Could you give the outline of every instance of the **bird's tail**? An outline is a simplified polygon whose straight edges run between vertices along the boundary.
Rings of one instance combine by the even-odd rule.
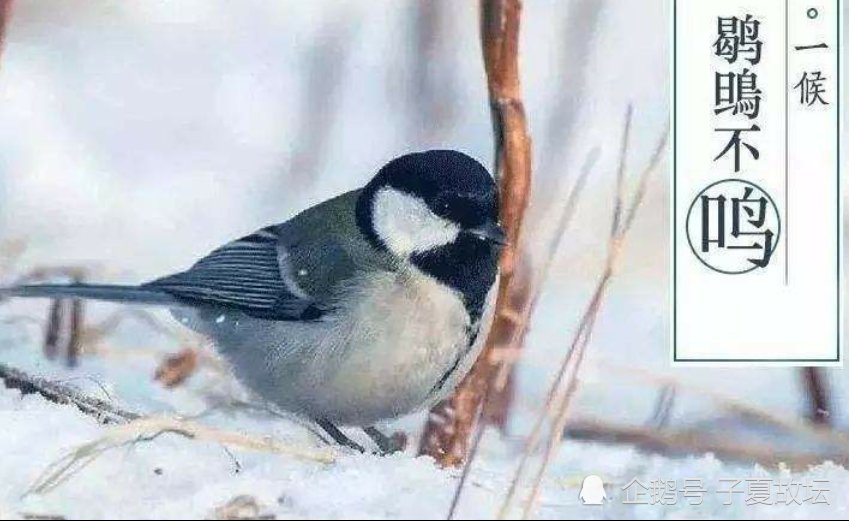
[[[23,285],[8,287],[0,287],[0,300],[9,297],[62,299],[83,299],[146,305],[170,306],[174,307],[183,305],[178,299],[167,293],[157,290],[140,286],[105,285],[101,284],[43,284],[39,285]]]

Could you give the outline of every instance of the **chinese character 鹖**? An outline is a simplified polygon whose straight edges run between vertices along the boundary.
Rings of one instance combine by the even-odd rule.
[[[759,63],[761,56],[762,43],[759,39],[760,22],[748,14],[742,19],[735,17],[718,17],[717,22],[717,29],[718,37],[714,44],[714,52],[716,56],[726,59],[730,63],[735,63],[741,54],[747,55],[746,59],[753,65]]]

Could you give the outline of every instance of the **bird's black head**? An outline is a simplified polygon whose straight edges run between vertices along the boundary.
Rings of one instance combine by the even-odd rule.
[[[387,163],[364,188],[357,205],[357,223],[363,233],[373,245],[414,266],[464,294],[468,302],[482,300],[495,278],[499,251],[505,242],[505,236],[498,223],[499,212],[497,187],[485,167],[472,158],[460,152],[448,150],[434,150],[401,156]]]

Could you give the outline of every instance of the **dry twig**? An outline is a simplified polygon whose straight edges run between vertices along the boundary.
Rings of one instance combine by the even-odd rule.
[[[167,388],[172,388],[178,386],[186,380],[195,372],[198,366],[198,351],[193,348],[189,347],[183,349],[179,352],[166,358],[156,370],[154,378]]]
[[[0,53],[2,51],[8,29],[8,25],[12,11],[13,0],[0,0]]]
[[[807,416],[808,420],[815,424],[827,426],[831,424],[831,401],[829,395],[825,373],[821,368],[815,367],[804,367],[800,371],[808,401],[809,409]]]
[[[111,403],[83,395],[75,390],[60,384],[26,374],[22,371],[0,364],[0,380],[6,387],[20,390],[24,394],[37,394],[54,403],[73,405],[83,413],[113,427],[104,437],[76,448],[64,457],[50,465],[26,493],[45,493],[64,482],[109,449],[143,441],[150,441],[165,433],[173,433],[192,439],[215,442],[229,447],[280,454],[323,463],[332,463],[335,458],[333,451],[294,447],[268,437],[259,437],[241,433],[211,428],[185,419],[160,416],[143,417],[138,414],[121,409]]]
[[[570,190],[542,265],[532,282],[528,284],[528,297],[521,305],[522,313],[509,339],[505,342],[506,348],[499,351],[499,368],[485,394],[483,408],[484,412],[489,411],[493,400],[504,400],[504,391],[509,384],[509,378],[519,355],[519,346],[529,326],[531,317],[541,295],[555,257],[559,250],[586,182],[599,156],[599,151],[596,147],[590,152],[574,185]],[[465,484],[484,432],[485,422],[476,423],[475,431],[466,460],[464,461],[462,474],[454,493],[449,511],[448,519],[452,519],[460,500]]]
[[[616,180],[613,220],[608,245],[608,252],[603,271],[590,300],[582,316],[567,353],[551,387],[543,410],[538,417],[528,440],[521,460],[504,501],[498,513],[499,520],[508,515],[522,478],[530,461],[530,457],[537,449],[545,420],[554,416],[554,420],[543,460],[535,475],[531,491],[523,509],[523,518],[529,517],[537,498],[543,477],[560,441],[568,415],[570,404],[579,383],[578,375],[602,302],[619,260],[624,239],[629,231],[646,191],[648,180],[661,161],[666,145],[667,132],[662,136],[646,168],[641,174],[635,192],[625,208],[624,169],[629,140],[632,110],[629,106],[626,116]]]
[[[42,350],[46,358],[52,360],[61,357],[68,367],[73,367],[77,364],[83,345],[82,339],[84,323],[84,305],[81,299],[53,299],[50,303],[47,319],[44,326]],[[74,283],[82,282],[86,278],[87,269],[77,266],[54,266],[35,268],[17,279],[17,283],[27,282],[57,277],[66,279]]]
[[[17,389],[23,394],[37,394],[54,403],[74,405],[78,409],[85,414],[94,417],[99,422],[105,424],[116,424],[134,420],[140,417],[138,414],[121,409],[109,402],[86,396],[69,387],[41,378],[32,376],[21,371],[0,363],[0,379],[7,388]]]
[[[755,406],[740,399],[709,388],[678,379],[669,375],[657,374],[646,369],[620,365],[611,361],[606,361],[604,367],[605,371],[614,372],[646,382],[681,390],[712,400],[725,409],[741,416],[754,419],[766,425],[778,428],[802,436],[810,436],[822,442],[841,446],[849,454],[849,435],[843,432],[815,424],[800,421],[781,415],[774,414],[767,410]]]
[[[785,467],[797,471],[805,470],[811,466],[828,460],[842,466],[849,463],[849,454],[842,452],[829,453],[825,454],[793,451],[779,451],[772,447],[766,447],[761,444],[741,444],[725,436],[721,439],[698,432],[688,431],[660,431],[644,427],[613,424],[596,420],[581,420],[568,423],[563,435],[571,439],[614,444],[629,444],[648,452],[660,453],[672,457],[712,454],[719,459],[752,462],[770,468],[780,468]]]
[[[51,301],[45,331],[43,345],[43,354],[51,360],[61,357],[69,368],[77,365],[82,348],[81,335],[84,319],[84,305],[81,299],[56,299]],[[56,273],[66,276],[74,283],[82,282],[85,277],[85,270],[78,268],[67,268]]]
[[[166,433],[176,434],[194,440],[215,442],[228,447],[284,455],[325,464],[333,463],[335,459],[334,451],[295,447],[288,445],[269,437],[257,437],[242,433],[215,429],[182,419],[162,416],[152,416],[137,419],[127,423],[114,426],[103,437],[80,446],[50,465],[32,485],[26,494],[41,494],[51,491],[65,482],[108,450],[145,441],[151,441]]]
[[[578,177],[568,193],[565,203],[551,240],[545,253],[543,262],[530,284],[529,298],[522,304],[520,317],[517,321],[518,326],[514,329],[511,337],[506,343],[507,349],[502,350],[498,376],[494,381],[494,391],[498,391],[506,385],[508,376],[518,359],[518,347],[529,325],[531,317],[541,296],[555,258],[565,238],[568,227],[571,222],[587,180],[599,157],[599,148],[594,148],[587,157]]]

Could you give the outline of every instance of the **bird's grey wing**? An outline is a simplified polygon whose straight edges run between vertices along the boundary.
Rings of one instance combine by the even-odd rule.
[[[359,273],[392,268],[392,262],[388,255],[375,250],[360,232],[356,222],[356,204],[360,191],[356,190],[341,195],[309,209],[288,222],[279,225],[278,232],[280,238],[278,255],[291,269],[292,278],[296,284],[315,299],[317,305],[325,309],[334,305],[333,296],[339,285],[352,280]]]
[[[199,304],[236,308],[253,317],[276,320],[307,320],[319,318],[331,305],[327,300],[335,284],[353,274],[355,264],[351,244],[357,244],[346,234],[359,232],[350,229],[349,224],[354,222],[353,207],[357,192],[351,192],[312,207],[285,223],[268,227],[218,248],[192,266],[189,270],[152,281],[144,286],[167,292],[180,299]]]
[[[314,313],[312,298],[289,281],[289,275],[278,258],[278,236],[274,227],[268,227],[218,248],[200,260],[188,270],[161,278],[148,283],[143,287],[164,291],[184,301],[199,305],[222,306],[235,308],[252,317],[282,320],[299,320],[307,318]]]

